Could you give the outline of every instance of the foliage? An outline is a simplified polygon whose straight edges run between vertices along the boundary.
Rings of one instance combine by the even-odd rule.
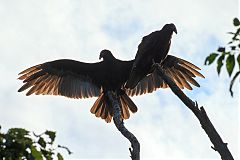
[[[54,143],[56,135],[56,132],[50,131],[46,131],[43,133],[39,135],[37,135],[22,128],[12,128],[7,131],[7,133],[2,133],[1,130],[1,125],[0,128],[0,159],[13,160],[18,159],[41,160],[45,159],[50,160],[54,159],[63,160],[63,156],[58,152],[57,151],[58,148],[63,148],[67,150],[70,155],[71,151],[66,147],[65,147],[58,145],[58,146],[54,148]]]
[[[232,88],[235,81],[239,76],[240,74],[240,22],[238,18],[234,18],[233,23],[236,29],[236,32],[228,32],[228,34],[230,34],[233,36],[230,42],[224,47],[219,47],[217,51],[218,52],[211,53],[207,58],[206,56],[205,65],[209,65],[213,63],[215,60],[217,63],[217,73],[220,74],[222,66],[225,64],[227,72],[228,72],[229,76],[230,77],[231,77],[235,66],[238,65],[238,70],[232,78],[230,83],[230,87],[229,90],[232,97],[233,95],[233,93]]]

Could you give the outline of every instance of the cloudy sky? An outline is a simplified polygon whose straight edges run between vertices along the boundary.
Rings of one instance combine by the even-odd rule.
[[[39,1],[15,0],[0,1],[0,72],[1,76],[0,91],[0,124],[4,131],[13,127],[22,127],[40,134],[47,129],[57,131],[57,143],[69,147],[74,153],[69,156],[65,153],[65,159],[129,159],[129,151],[130,143],[118,132],[113,123],[108,124],[92,115],[89,111],[96,98],[76,100],[69,99],[64,97],[42,96],[34,96],[26,97],[24,93],[17,93],[18,88],[23,84],[17,80],[17,74],[28,67],[48,61],[63,58],[73,59],[85,62],[94,62],[98,61],[99,52],[103,49],[110,49],[117,58],[125,60],[133,59],[142,37],[156,30],[161,29],[164,24],[172,22],[177,26],[178,34],[173,36],[170,54],[183,58],[192,62],[202,68],[201,72],[205,75],[205,79],[197,79],[201,86],[191,91],[183,90],[192,100],[198,101],[199,105],[204,106],[212,122],[234,156],[239,158],[239,84],[235,84],[235,97],[231,98],[228,92],[229,80],[224,68],[222,74],[218,76],[214,66],[203,66],[204,58],[210,53],[216,50],[218,46],[226,44],[231,38],[225,33],[233,30],[232,19],[239,15],[239,4],[237,0],[226,1],[222,0],[201,0],[196,1],[188,0],[177,1],[169,0],[152,0],[148,1],[140,0],[124,1],[93,0],[89,1],[77,0],[45,0]],[[210,148],[212,144],[191,111],[168,89],[160,89],[152,94],[132,98],[139,108],[138,112],[130,117],[125,123],[126,127],[135,134],[141,145],[141,159],[219,159],[219,155]]]

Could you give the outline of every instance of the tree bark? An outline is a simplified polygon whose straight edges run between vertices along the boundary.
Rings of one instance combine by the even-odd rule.
[[[172,79],[167,76],[161,66],[157,64],[155,64],[155,66],[157,70],[159,75],[168,85],[174,93],[174,94],[178,96],[183,103],[193,112],[198,119],[202,127],[208,136],[214,147],[210,147],[212,148],[220,154],[222,160],[234,160],[227,146],[227,143],[224,143],[208,117],[204,108],[202,107],[199,108],[197,102],[196,103],[194,102],[183,93],[181,89],[174,83]]]
[[[130,156],[132,160],[140,160],[140,144],[137,139],[132,133],[128,131],[124,125],[123,120],[121,118],[121,112],[118,98],[116,94],[116,92],[108,91],[107,94],[111,104],[113,108],[113,119],[114,123],[117,128],[122,134],[125,137],[130,141],[131,145],[132,148],[129,148],[129,149],[131,156]]]

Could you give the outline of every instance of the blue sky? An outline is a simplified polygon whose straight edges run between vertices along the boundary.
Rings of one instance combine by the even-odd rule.
[[[214,66],[203,66],[205,57],[219,46],[227,43],[230,38],[226,33],[233,30],[232,19],[239,15],[238,1],[232,0],[227,2],[223,0],[201,1],[181,0],[183,1],[164,0],[136,1],[98,0],[86,1],[81,0],[23,1],[0,1],[0,59],[2,80],[0,84],[0,123],[4,130],[14,127],[22,127],[40,133],[47,129],[57,131],[57,143],[67,146],[75,153],[69,156],[65,155],[66,159],[108,159],[129,159],[129,143],[117,130],[113,124],[107,124],[90,113],[90,109],[96,98],[76,100],[69,99],[64,97],[42,96],[33,96],[27,97],[22,93],[17,93],[18,88],[23,84],[17,80],[17,74],[24,69],[33,65],[56,59],[65,58],[73,59],[85,62],[94,62],[98,61],[99,52],[103,49],[110,49],[117,58],[125,60],[133,59],[142,37],[156,30],[161,29],[164,24],[173,22],[177,26],[178,34],[173,35],[170,53],[174,55],[190,61],[202,68],[201,72],[205,75],[205,79],[196,78],[202,87],[189,91],[183,90],[189,97],[198,101],[199,105],[204,107],[213,123],[235,157],[239,156],[239,84],[235,84],[235,97],[231,98],[228,92],[229,80],[225,71],[218,77]],[[132,98],[140,110],[129,118],[124,124],[135,134],[141,144],[141,158],[146,159],[198,159],[219,159],[219,155],[210,148],[211,144],[207,136],[202,129],[198,121],[193,115],[169,89],[159,89],[155,93]]]

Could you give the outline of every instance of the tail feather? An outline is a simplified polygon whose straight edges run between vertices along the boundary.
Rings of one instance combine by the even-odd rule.
[[[124,93],[121,97],[125,103],[125,105],[126,103],[128,107],[131,111],[133,113],[137,112],[138,108],[137,107],[134,103],[126,93]]]
[[[107,111],[108,112],[106,107],[102,107],[101,110],[100,115],[99,115],[102,119],[106,119],[107,115]]]
[[[111,122],[113,115],[112,110],[112,106],[109,106],[107,102],[107,97],[102,93],[95,102],[92,107],[90,111],[91,113],[95,114],[96,117],[100,117],[106,121],[107,123]],[[124,94],[119,96],[119,100],[121,112],[121,118],[123,119],[127,119],[130,117],[130,113],[129,110],[133,113],[137,112],[137,107],[131,99],[124,92]]]
[[[95,102],[92,107],[90,111],[90,112],[94,114],[101,108],[103,100],[103,94],[101,94]]]
[[[120,100],[121,108],[120,106],[121,112],[121,118],[123,119],[127,119],[131,116],[130,115],[128,108],[125,104],[125,103],[121,97]]]

